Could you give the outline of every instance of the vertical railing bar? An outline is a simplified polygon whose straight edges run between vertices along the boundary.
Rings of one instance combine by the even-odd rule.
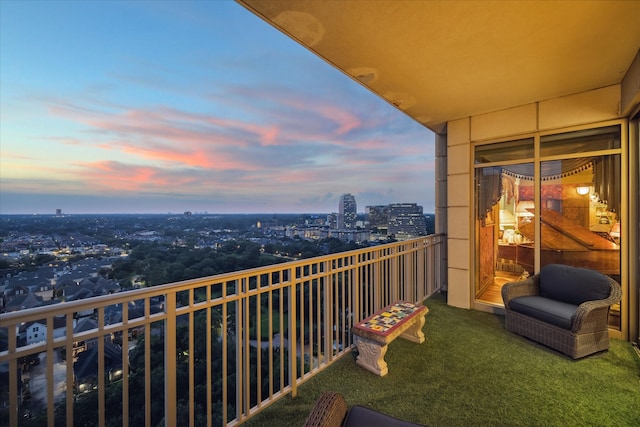
[[[129,330],[128,326],[129,322],[128,305],[127,303],[122,303],[122,318],[123,328],[121,329],[122,355],[121,367],[122,371],[122,413],[123,427],[128,427],[129,423],[129,337]],[[149,298],[144,298],[144,304],[145,306],[150,304]]]
[[[403,246],[398,246],[395,254],[391,259],[390,278],[389,293],[389,297],[387,301],[386,300],[384,306],[388,305],[395,300],[399,298],[399,292],[400,292],[398,279],[399,279],[398,273],[400,266],[403,261],[404,257],[403,250],[402,251]]]
[[[436,278],[436,274],[439,274],[439,269],[435,268],[436,262],[435,256],[437,247],[433,245],[429,247],[428,267],[430,274],[429,273],[428,291],[429,295],[433,293],[436,287],[436,283],[434,279]]]
[[[413,300],[415,302],[419,302],[422,287],[418,285],[420,284],[419,280],[420,256],[423,252],[416,249],[416,244],[413,244],[413,247],[411,257],[411,261],[412,267],[411,271],[412,279],[411,284],[412,282],[411,290],[412,288]]]
[[[105,343],[104,326],[105,322],[104,315],[104,306],[100,306],[98,309],[98,328],[100,332],[98,339],[98,415],[98,426],[105,426],[105,392],[106,384],[105,377],[106,373],[105,352]]]
[[[228,352],[228,335],[227,331],[229,330],[228,323],[228,303],[224,302],[226,298],[226,292],[227,282],[223,280],[222,287],[223,296],[222,309],[222,356],[221,354],[222,362],[222,420],[225,425],[228,421],[228,409],[227,411],[228,403],[228,360],[227,356]],[[236,311],[236,342],[238,341],[238,337],[237,333],[238,329],[237,320],[237,309]],[[237,305],[237,300],[233,303]]]
[[[379,284],[379,291],[375,291],[374,299],[376,295],[378,295],[376,303],[371,310],[371,314],[382,307],[388,295],[386,295],[388,287],[387,283],[388,279],[388,273],[389,258],[384,254],[380,264],[380,277],[378,282]]]
[[[257,401],[256,403],[258,407],[262,407],[262,347],[261,324],[261,287],[259,282],[260,278],[259,274],[256,278],[257,282],[257,293],[255,298],[257,298],[256,305],[256,324],[255,328],[256,332],[257,352],[256,374],[257,378]]]
[[[350,278],[348,286],[345,290],[344,294],[345,302],[343,306],[343,337],[343,350],[347,348],[350,342],[349,337],[350,325],[349,320],[352,307],[352,291],[354,284],[358,277],[359,263],[359,254],[353,254],[353,263],[350,272]]]
[[[273,344],[273,315],[272,317],[273,309],[273,298],[274,296],[272,288],[271,290],[272,282],[272,274],[270,274],[269,277],[268,305],[268,330],[269,340],[268,344],[269,352],[269,397],[270,401],[273,397],[274,391],[273,364],[273,351],[274,353]]]
[[[412,257],[414,266],[413,270],[414,278],[413,286],[414,292],[414,297],[416,302],[422,301],[421,295],[423,294],[423,286],[422,286],[424,282],[420,281],[422,274],[421,275],[423,265],[421,261],[421,257],[424,252],[424,247],[417,247],[417,243],[414,247],[413,258]]]
[[[318,366],[317,363],[317,358],[314,354],[314,340],[316,327],[315,320],[313,315],[314,311],[313,309],[315,300],[314,295],[314,288],[318,287],[321,280],[320,274],[321,264],[318,264],[318,276],[311,281],[308,291],[307,306],[308,317],[309,321],[308,328],[309,355],[310,361],[310,371],[315,371]]]
[[[406,244],[404,244],[399,248],[399,252],[396,258],[394,258],[393,279],[395,283],[392,289],[394,294],[391,299],[387,301],[388,305],[398,299],[405,299],[407,295],[403,295],[402,280],[403,276],[401,271],[403,266],[406,266],[406,259],[407,255],[406,250]]]
[[[406,295],[410,295],[406,298],[413,303],[418,302],[418,293],[417,288],[418,288],[416,280],[417,276],[416,270],[417,264],[416,259],[417,255],[415,250],[415,246],[413,243],[409,243],[410,247],[410,251],[407,255],[407,259],[408,265],[409,270],[403,274],[408,277],[408,281],[407,279],[404,287]]]
[[[429,253],[432,247],[428,243],[428,238],[425,239],[421,240],[421,249],[419,261],[420,263],[420,273],[419,282],[417,282],[421,284],[421,290],[420,301],[424,300],[429,294],[429,271],[427,268],[427,264]]]
[[[362,288],[362,284],[366,282],[366,273],[369,265],[363,262],[367,260],[367,256],[364,252],[361,256],[362,263],[358,269],[357,277],[352,290],[352,300],[351,311],[350,315],[351,321],[350,325],[353,326],[354,322],[359,319],[359,313],[361,312],[360,303],[361,303],[360,294]],[[350,344],[352,344],[351,328],[350,330]]]
[[[67,362],[66,363],[66,400],[65,409],[67,422],[68,426],[70,421],[72,426],[73,424],[74,387],[75,389],[73,362],[74,358],[73,349],[74,338],[73,323],[73,312],[70,312],[65,315],[66,321],[66,342],[65,349]]]
[[[251,365],[250,361],[251,357],[250,331],[251,327],[250,316],[250,297],[249,288],[250,284],[249,277],[245,276],[242,280],[243,298],[245,304],[243,313],[244,317],[244,322],[243,335],[244,339],[243,354],[244,369],[243,376],[244,384],[243,389],[244,393],[243,397],[244,401],[243,409],[242,420],[246,418],[250,412],[251,404],[251,377],[250,373]]]
[[[290,354],[289,359],[291,364],[289,371],[290,380],[289,384],[291,388],[293,398],[297,397],[297,387],[298,383],[297,376],[297,317],[297,300],[295,296],[295,287],[300,285],[302,282],[297,280],[291,283],[294,288],[290,291],[289,306],[289,344]],[[282,351],[282,336],[281,334],[281,353]],[[281,390],[283,387],[284,383],[282,383]]]
[[[205,383],[206,393],[206,419],[207,427],[212,427],[212,415],[213,411],[212,394],[212,368],[212,332],[213,334],[212,316],[211,312],[216,307],[215,305],[211,306],[211,285],[207,284],[205,291],[205,296],[207,303],[206,316],[206,332],[205,336],[206,344],[205,354],[206,366],[206,379]]]
[[[420,278],[421,290],[421,300],[424,300],[429,294],[429,277],[430,275],[427,269],[431,248],[430,242],[428,236],[421,241],[421,249],[419,261],[420,263]]]
[[[304,320],[305,314],[305,307],[304,303],[305,295],[305,283],[307,288],[310,286],[310,280],[305,280],[300,288],[300,300],[299,317],[298,317],[300,325],[300,337],[301,341],[300,350],[301,359],[300,368],[300,374],[297,378],[303,378],[305,374],[305,362],[304,364],[305,356],[304,344],[305,330],[305,324]]]
[[[194,288],[189,288],[189,320],[188,327],[189,331],[188,335],[189,347],[188,361],[189,389],[189,426],[195,426],[195,359],[194,350],[195,352],[194,339],[195,320],[194,311]]]
[[[322,296],[325,292],[323,290],[327,283],[330,279],[331,269],[331,265],[332,261],[328,260],[324,262],[326,266],[325,271],[325,275],[320,282],[316,288],[316,328],[317,332],[316,337],[316,352],[317,356],[318,368],[325,362],[321,362],[322,340],[322,307]],[[324,358],[324,354],[322,353],[322,354]]]
[[[371,313],[375,311],[374,307],[377,305],[376,296],[381,297],[379,290],[380,285],[379,281],[382,255],[382,249],[378,249],[375,253],[375,262],[372,267],[371,275],[372,274],[371,280],[367,297],[367,307],[366,311],[363,315],[363,317],[367,317]]]
[[[164,349],[165,355],[164,359],[165,369],[164,375],[165,381],[165,388],[164,392],[165,396],[164,408],[165,418],[165,425],[170,426],[177,426],[176,403],[177,403],[176,382],[177,363],[176,359],[177,355],[176,348],[176,327],[177,323],[176,302],[176,291],[172,290],[167,293],[165,297],[165,311],[167,315],[165,319]]]
[[[18,358],[12,357],[9,361],[9,427],[18,427],[18,421],[20,418],[18,412]],[[17,324],[13,323],[8,325],[2,325],[7,328],[7,348],[9,351],[9,355],[15,355],[18,348],[18,329]]]
[[[354,277],[350,291],[348,296],[349,300],[348,326],[347,333],[348,341],[348,345],[351,346],[352,342],[351,332],[353,324],[354,308],[357,300],[355,290],[360,286],[362,269],[361,262],[364,256],[363,254],[358,254],[357,266],[354,272]]]
[[[338,320],[338,324],[341,326],[338,329],[339,336],[338,343],[342,345],[343,351],[346,344],[345,336],[346,337],[345,331],[346,327],[345,307],[347,306],[348,302],[346,298],[346,289],[350,284],[352,279],[354,262],[353,262],[355,255],[352,255],[349,257],[350,261],[349,268],[346,273],[345,278],[346,279],[342,286],[341,293],[341,301]],[[339,344],[337,346],[338,353],[340,351]]]
[[[46,320],[47,330],[46,337],[47,335],[46,346],[46,383],[48,425],[53,427],[55,419],[54,416],[55,411],[54,402],[54,356],[53,352],[54,350],[53,346],[54,342],[54,330],[55,326],[54,321],[54,316],[49,316]]]
[[[152,401],[151,376],[152,369],[151,362],[151,336],[152,322],[150,319],[150,306],[145,306],[145,319],[146,321],[144,333],[145,341],[145,375],[144,379],[145,387],[145,425],[148,426],[152,425],[151,414],[151,399]]]
[[[387,277],[387,271],[389,263],[389,259],[386,255],[388,254],[383,253],[378,270],[379,277],[376,280],[379,290],[376,290],[375,294],[378,295],[376,303],[371,309],[371,313],[370,314],[380,309],[380,307],[384,306],[384,301],[386,300],[387,284],[386,285]]]
[[[385,302],[388,298],[388,273],[390,261],[388,257],[385,257],[381,264],[381,276],[380,281],[381,291],[379,292],[380,296],[376,305],[372,308],[372,312],[378,310],[385,305]]]
[[[360,309],[357,314],[357,320],[359,321],[364,318],[363,313],[368,312],[370,287],[373,286],[373,273],[374,263],[377,255],[377,251],[373,251],[369,257],[369,262],[366,269],[366,276],[365,280],[363,284],[361,299],[361,304]]]
[[[433,255],[433,263],[434,273],[436,274],[434,284],[434,292],[437,290],[441,290],[443,285],[444,277],[442,273],[445,266],[444,260],[442,259],[443,253],[443,248],[442,241],[438,238],[435,245],[435,249]]]
[[[373,307],[375,303],[374,298],[375,298],[376,288],[378,285],[376,278],[376,270],[378,267],[378,257],[380,254],[379,249],[374,251],[372,255],[372,262],[369,266],[368,272],[369,278],[366,289],[367,290],[365,303],[366,305],[364,313],[363,312],[360,321],[374,311]]]
[[[350,255],[350,267],[348,271],[347,278],[347,282],[343,286],[341,293],[342,303],[340,309],[340,315],[339,322],[341,323],[340,334],[341,332],[340,342],[343,351],[345,349],[347,344],[346,339],[347,317],[346,313],[349,302],[347,297],[348,291],[351,287],[354,275],[354,269],[357,263],[355,262],[357,258],[356,255]]]
[[[285,287],[281,287],[279,290],[280,296],[280,303],[278,308],[279,316],[279,321],[278,326],[281,333],[282,334],[284,329],[284,303],[283,305],[284,297]],[[280,348],[280,356],[278,362],[280,366],[280,389],[284,388],[285,380],[285,369],[283,353],[282,348]],[[289,292],[290,290],[290,286],[294,279],[291,275],[289,277],[289,283],[286,288]],[[293,275],[293,270],[289,272]],[[291,294],[289,293],[289,300]],[[281,340],[283,336],[281,335]]]
[[[333,345],[337,342],[338,338],[338,325],[339,303],[340,305],[339,297],[339,293],[340,287],[344,285],[345,278],[346,274],[346,270],[343,268],[338,274],[337,279],[334,283],[332,288],[332,292],[333,298],[331,307],[333,307],[333,311],[332,320],[330,323],[331,327],[331,346],[329,347],[330,355],[330,359],[334,359],[334,354]],[[342,258],[344,262],[346,258]]]
[[[430,289],[431,287],[430,283],[432,270],[429,266],[429,261],[432,252],[434,248],[431,240],[427,237],[423,243],[423,254],[421,259],[422,261],[422,273],[424,277],[423,282],[423,299],[430,295],[431,295]]]
[[[410,243],[407,243],[407,250],[403,258],[404,269],[401,268],[399,272],[400,273],[401,281],[399,288],[401,289],[402,295],[401,299],[406,300],[410,302],[415,302],[414,295],[415,297],[415,292],[412,292],[410,288],[412,287],[414,276],[412,272],[413,262],[414,253],[410,249]]]
[[[408,296],[405,290],[407,285],[407,281],[409,278],[405,269],[408,267],[408,263],[410,255],[407,249],[408,245],[409,244],[405,244],[401,247],[403,248],[402,253],[395,263],[395,267],[394,278],[397,282],[397,285],[393,287],[396,291],[396,295],[388,302],[391,303],[398,299],[407,300]]]
[[[394,286],[394,277],[393,273],[398,256],[398,246],[395,246],[391,252],[391,256],[389,258],[387,262],[388,267],[387,270],[387,275],[385,283],[386,285],[386,298],[382,305],[385,306],[389,304],[394,296],[392,293]]]
[[[17,393],[9,392],[9,422],[12,427],[18,425],[19,414],[18,397]],[[9,390],[19,390],[18,381],[18,358],[13,357],[8,360],[9,370]],[[9,355],[15,355],[17,351],[17,333],[18,327],[14,322],[13,324],[4,325],[7,329],[8,349]]]
[[[244,318],[243,312],[244,308],[244,300],[242,296],[240,280],[236,280],[236,293],[241,297],[236,300],[236,350],[235,348],[236,356],[236,406],[235,404],[236,412],[235,418],[239,421],[241,419],[241,415],[243,408],[243,374],[242,370],[244,365],[242,360],[243,356],[242,347],[243,349],[243,327],[242,323]]]
[[[325,304],[329,309],[325,310],[325,332],[324,336],[325,360],[328,363],[332,358],[332,353],[331,340],[333,336],[333,329],[332,325],[334,324],[333,316],[333,311],[331,308],[335,306],[334,294],[335,284],[338,282],[341,271],[339,270],[333,274],[331,281],[325,289],[327,295],[325,299]],[[328,334],[326,328],[330,328]]]

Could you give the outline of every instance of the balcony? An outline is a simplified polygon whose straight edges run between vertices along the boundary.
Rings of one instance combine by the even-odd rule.
[[[120,293],[102,297],[3,314],[0,318],[0,376],[0,425],[126,425],[234,425],[245,422],[274,403],[288,396],[298,396],[298,387],[337,362],[349,361],[352,343],[351,328],[354,323],[396,300],[420,302],[440,290],[444,282],[445,235],[431,235],[426,237],[359,250]],[[23,340],[28,326],[29,341]]]
[[[318,397],[325,391],[334,391],[343,395],[348,405],[362,405],[411,422],[432,426],[639,426],[640,416],[637,403],[640,398],[640,360],[629,342],[612,339],[609,351],[575,361],[546,347],[504,331],[504,316],[447,306],[444,295],[438,293],[424,301],[429,310],[424,328],[426,341],[419,345],[399,338],[391,343],[385,357],[389,370],[388,376],[380,378],[357,366],[351,357],[343,358],[299,387],[297,398],[286,397],[243,424],[249,427],[278,425],[302,426]]]

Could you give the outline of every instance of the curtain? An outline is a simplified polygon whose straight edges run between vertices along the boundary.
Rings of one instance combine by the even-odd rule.
[[[594,191],[602,202],[606,202],[610,211],[614,212],[620,220],[620,196],[621,168],[620,155],[601,156],[595,160],[594,167]]]
[[[476,182],[478,190],[478,219],[483,219],[486,215],[500,199],[502,194],[502,167],[486,167],[488,168],[476,169]]]

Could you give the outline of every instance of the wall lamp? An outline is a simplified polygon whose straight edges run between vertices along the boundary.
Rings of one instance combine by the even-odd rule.
[[[588,186],[579,186],[577,187],[576,188],[576,192],[580,195],[585,195],[589,194],[590,190],[590,187]]]

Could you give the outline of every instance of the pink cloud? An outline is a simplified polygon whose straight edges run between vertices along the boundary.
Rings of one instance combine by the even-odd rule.
[[[323,116],[329,119],[339,126],[335,130],[335,135],[343,135],[355,129],[359,128],[362,124],[361,120],[357,116],[346,110],[332,105],[328,105],[318,105],[317,111]]]
[[[96,145],[105,149],[119,148],[126,153],[150,160],[160,160],[181,166],[221,169],[256,169],[257,165],[250,163],[238,152],[238,148],[247,147],[249,139],[254,138],[266,144],[273,144],[280,132],[276,126],[262,127],[233,120],[219,119],[167,109],[153,111],[143,110],[129,110],[119,114],[105,114],[88,113],[83,109],[61,108],[54,107],[52,111],[56,114],[60,114],[89,126],[92,134],[118,135],[118,139],[111,139],[106,143]],[[242,135],[235,137],[234,132]]]
[[[165,191],[170,188],[180,187],[188,184],[193,180],[191,178],[177,174],[168,173],[160,168],[145,166],[133,166],[111,161],[99,161],[90,163],[82,163],[78,164],[81,168],[78,174],[90,187],[106,189],[110,191],[121,192],[133,192],[159,190]]]

